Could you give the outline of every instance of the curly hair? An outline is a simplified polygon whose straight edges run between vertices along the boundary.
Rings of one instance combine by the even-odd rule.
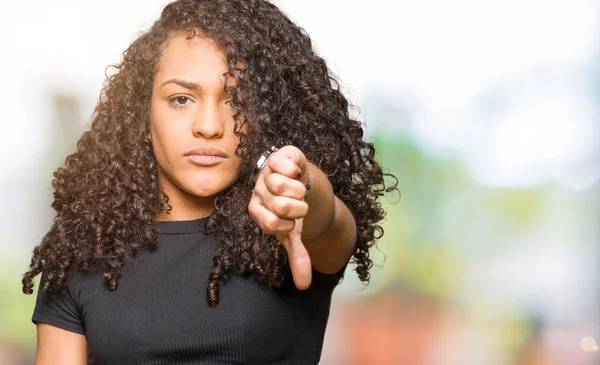
[[[247,178],[253,163],[265,149],[273,145],[295,145],[328,176],[336,196],[348,206],[357,223],[357,240],[352,259],[360,280],[368,284],[372,263],[368,251],[384,233],[379,223],[385,214],[378,200],[385,192],[397,191],[397,178],[384,172],[376,160],[374,145],[364,140],[362,124],[350,116],[349,105],[323,59],[317,55],[306,32],[291,21],[274,5],[264,0],[178,0],[167,5],[156,22],[129,46],[118,65],[113,65],[115,72],[106,79],[88,129],[80,136],[76,150],[54,174],[52,207],[57,211],[52,227],[34,250],[29,269],[22,280],[24,294],[32,294],[34,277],[44,271],[43,290],[52,291],[65,286],[71,269],[89,270],[102,268],[109,290],[116,290],[124,267],[143,246],[155,246],[159,238],[154,221],[158,213],[170,211],[168,198],[158,183],[158,167],[151,146],[146,140],[150,130],[150,104],[153,79],[168,41],[175,35],[183,32],[189,37],[207,37],[216,42],[226,57],[227,71],[224,77],[236,80],[232,87],[225,79],[224,87],[235,110],[235,134],[241,139],[235,153],[243,159],[241,177],[234,185],[216,195],[213,212],[205,222],[206,232],[221,232],[221,242],[213,259],[213,266],[208,278],[207,297],[210,306],[218,304],[221,285],[234,273],[252,273],[264,284],[275,287],[283,283],[287,262],[285,252],[274,236],[264,234],[246,211],[253,191]],[[390,185],[383,182],[386,175],[394,179]],[[241,131],[247,124],[247,134]]]

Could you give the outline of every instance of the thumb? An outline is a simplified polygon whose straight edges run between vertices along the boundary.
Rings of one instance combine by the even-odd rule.
[[[303,218],[295,219],[295,227],[285,236],[281,237],[280,241],[283,245],[287,253],[293,279],[296,287],[300,290],[304,290],[310,287],[312,279],[312,267],[310,257],[301,239],[301,235],[303,223]]]

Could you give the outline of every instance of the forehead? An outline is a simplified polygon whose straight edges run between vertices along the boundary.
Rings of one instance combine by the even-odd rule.
[[[205,82],[214,78],[219,79],[223,73],[227,71],[227,66],[225,56],[218,46],[211,38],[197,36],[187,40],[187,33],[180,33],[173,36],[167,43],[159,61],[158,71],[156,75],[156,80],[172,78],[179,78],[195,82]]]

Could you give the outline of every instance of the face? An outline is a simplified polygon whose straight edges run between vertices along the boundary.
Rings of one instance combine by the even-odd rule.
[[[168,196],[174,212],[182,209],[195,210],[211,210],[215,195],[232,184],[238,179],[242,160],[234,154],[240,139],[234,134],[234,110],[229,103],[229,96],[224,90],[224,79],[223,74],[227,69],[224,55],[210,39],[197,38],[186,40],[185,33],[171,38],[160,60],[158,73],[154,77],[151,105],[151,134],[150,138],[159,168],[159,183]]]

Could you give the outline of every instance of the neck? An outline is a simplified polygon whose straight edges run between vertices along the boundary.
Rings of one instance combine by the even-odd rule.
[[[167,213],[161,213],[156,216],[155,221],[187,221],[194,220],[202,218],[209,216],[212,210],[196,211],[191,211],[179,209],[176,209],[177,205],[176,205],[171,202],[168,203],[172,206],[172,210]]]
[[[186,221],[204,218],[210,215],[214,208],[214,204],[215,196],[205,197],[199,197],[188,193],[180,189],[167,184],[163,189],[165,193],[169,198],[168,202],[172,209],[167,213],[161,213],[156,216],[155,220],[160,221]]]

